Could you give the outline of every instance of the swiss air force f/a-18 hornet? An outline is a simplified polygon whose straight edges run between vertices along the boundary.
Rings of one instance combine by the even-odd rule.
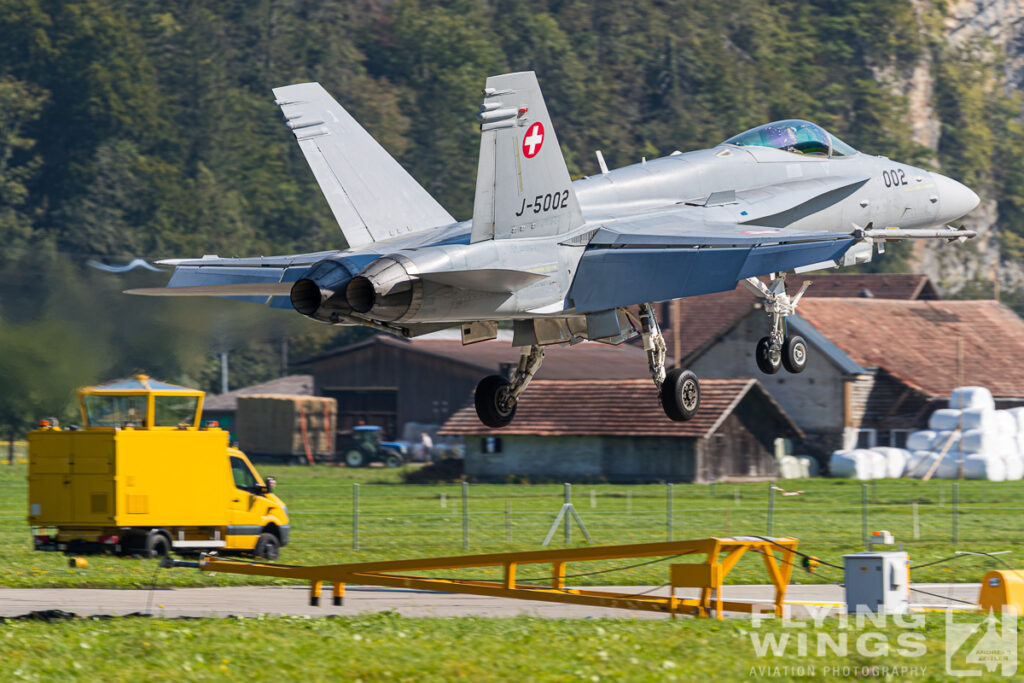
[[[275,97],[349,245],[346,250],[271,257],[179,259],[160,261],[176,267],[167,288],[131,291],[151,295],[197,295],[242,298],[296,311],[326,324],[364,325],[408,337],[459,326],[464,345],[496,338],[499,321],[513,321],[513,346],[521,347],[520,362],[511,377],[487,376],[476,386],[475,403],[480,420],[489,427],[505,427],[514,417],[517,401],[542,364],[545,346],[591,340],[616,344],[641,334],[653,381],[666,415],[677,422],[693,418],[700,404],[700,385],[694,373],[677,367],[666,372],[666,347],[652,303],[733,289],[740,281],[763,299],[771,324],[756,350],[757,365],[766,373],[803,371],[808,349],[802,337],[786,335],[785,319],[794,313],[808,283],[793,297],[786,291],[786,273],[865,263],[891,240],[930,238],[963,241],[976,233],[944,226],[974,209],[980,201],[973,191],[944,175],[858,152],[815,124],[801,120],[776,121],[739,134],[710,149],[670,155],[610,171],[598,151],[601,174],[571,182],[554,128],[533,71],[488,77],[480,106],[481,140],[472,220],[457,222],[317,82],[275,88]]]

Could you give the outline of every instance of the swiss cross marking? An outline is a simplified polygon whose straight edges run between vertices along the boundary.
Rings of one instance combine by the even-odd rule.
[[[526,136],[523,138],[522,149],[523,153],[526,158],[533,158],[538,154],[543,144],[544,138],[544,128],[542,123],[538,121],[532,124],[527,130]]]

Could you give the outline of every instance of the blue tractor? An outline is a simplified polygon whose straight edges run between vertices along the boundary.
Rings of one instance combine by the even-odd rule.
[[[382,441],[383,430],[381,426],[371,425],[360,425],[355,427],[347,433],[338,434],[337,452],[342,455],[346,465],[350,467],[362,467],[367,466],[373,462],[381,462],[388,467],[399,467],[407,461],[408,455],[408,448],[403,444],[392,442]]]

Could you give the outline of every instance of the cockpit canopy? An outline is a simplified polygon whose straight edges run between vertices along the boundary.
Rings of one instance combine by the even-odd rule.
[[[838,157],[857,155],[857,151],[816,124],[803,120],[792,119],[768,123],[749,130],[726,140],[724,144],[767,147],[793,153],[819,157]]]

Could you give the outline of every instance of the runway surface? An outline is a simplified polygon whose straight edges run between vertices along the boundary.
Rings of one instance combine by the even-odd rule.
[[[343,607],[331,606],[329,585],[325,585],[320,607],[309,606],[307,586],[269,587],[265,586],[122,590],[100,589],[0,589],[0,617],[12,617],[43,610],[61,610],[82,616],[145,613],[160,617],[211,617],[272,615],[349,616],[393,610],[407,617],[451,617],[460,616],[509,617],[527,615],[549,618],[668,618],[659,613],[469,595],[371,587],[347,586]],[[949,607],[965,608],[977,600],[980,584],[912,584],[911,606],[938,608]],[[792,585],[787,592],[787,603],[792,603],[793,617],[807,616],[810,610],[823,610],[825,605],[803,603],[843,603],[843,588],[833,585]],[[774,589],[769,585],[725,586],[723,599],[764,601],[768,612]],[[630,593],[650,591],[649,595],[667,595],[669,589],[646,586],[590,587],[590,589]],[[697,597],[693,590],[679,590],[676,597]]]

